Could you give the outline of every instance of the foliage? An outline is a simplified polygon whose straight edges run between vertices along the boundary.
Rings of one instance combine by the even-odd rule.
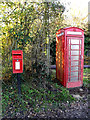
[[[24,70],[26,71],[30,71],[31,74],[39,72],[38,71],[38,63],[42,65],[42,62],[44,65],[42,66],[46,66],[46,71],[47,73],[48,65],[50,65],[49,60],[49,41],[51,41],[55,40],[55,34],[58,27],[59,29],[59,27],[61,23],[62,15],[64,11],[65,7],[60,4],[60,2],[56,3],[51,2],[49,3],[45,2],[39,3],[30,3],[24,2],[23,4],[19,2],[2,2],[1,7],[1,8],[0,8],[2,12],[2,20],[3,24],[2,29],[2,38],[1,36],[2,44],[2,49],[3,67],[3,77],[4,79],[7,73],[8,72],[12,70],[12,50],[15,49],[22,49],[24,53]]]
[[[84,55],[88,55],[88,51],[90,47],[90,37],[87,35],[85,35],[84,44]]]
[[[50,52],[52,57],[51,58],[51,63],[53,66],[56,62],[56,41],[53,41],[50,46]]]
[[[83,80],[83,84],[85,87],[89,87],[90,82],[89,79],[90,72],[90,68],[85,68],[84,71],[83,76],[84,74]]]

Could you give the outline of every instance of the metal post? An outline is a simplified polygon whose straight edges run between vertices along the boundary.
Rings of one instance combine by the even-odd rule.
[[[20,75],[21,74],[17,73],[17,78],[18,90],[18,94],[21,95],[21,86]]]

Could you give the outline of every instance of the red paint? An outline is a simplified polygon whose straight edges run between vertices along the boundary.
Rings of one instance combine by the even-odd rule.
[[[56,34],[56,75],[57,79],[61,82],[62,85],[68,88],[77,87],[82,86],[83,82],[83,68],[84,52],[84,31],[82,29],[75,27],[71,27],[67,28],[59,29],[57,33]]]
[[[21,50],[12,50],[12,61],[13,69],[13,73],[23,73],[23,51]]]

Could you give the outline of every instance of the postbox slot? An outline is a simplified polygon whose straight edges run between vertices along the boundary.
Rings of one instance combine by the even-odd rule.
[[[19,55],[20,56],[22,55],[20,54],[12,54],[15,56]]]

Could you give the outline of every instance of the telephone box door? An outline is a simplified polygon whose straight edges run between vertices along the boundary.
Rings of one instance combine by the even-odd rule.
[[[83,77],[83,53],[84,49],[83,51],[84,48],[83,43],[83,39],[81,38],[67,37],[67,67],[68,65],[67,69],[68,73],[67,79],[66,79],[68,84],[66,85],[69,87],[81,86],[82,85]]]

